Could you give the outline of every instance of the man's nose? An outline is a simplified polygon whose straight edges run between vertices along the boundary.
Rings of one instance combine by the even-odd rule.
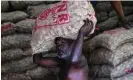
[[[57,43],[58,45],[62,45],[62,41],[58,41]]]

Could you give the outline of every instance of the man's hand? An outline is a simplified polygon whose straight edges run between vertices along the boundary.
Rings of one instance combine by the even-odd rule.
[[[82,35],[87,36],[89,33],[90,35],[90,33],[93,29],[93,22],[88,19],[84,20],[82,21],[84,21],[84,25],[80,28],[79,33],[84,34]]]
[[[125,15],[124,14],[122,6],[121,1],[110,1],[110,2],[112,6],[116,12],[118,16],[121,23],[121,26],[119,27],[125,27],[123,28],[130,29],[132,27],[133,27],[133,25],[131,25],[131,23],[127,20]]]
[[[125,29],[129,29],[133,27],[133,23],[132,25],[131,22],[129,22],[126,18],[123,22],[122,20],[121,23],[120,27],[124,27]]]

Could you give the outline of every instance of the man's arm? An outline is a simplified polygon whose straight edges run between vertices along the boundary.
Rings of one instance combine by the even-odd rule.
[[[125,16],[122,8],[121,1],[110,1],[111,4],[114,9],[122,22],[123,21],[125,20]]]
[[[74,43],[73,49],[71,55],[71,62],[74,63],[78,63],[81,57],[82,53],[82,49],[84,36],[88,34],[92,31],[93,27],[93,23],[91,22],[87,19],[84,21],[84,24],[79,31],[78,37],[77,38],[75,42]]]
[[[59,58],[55,57],[42,57],[42,55],[40,54],[34,54],[33,57],[33,61],[34,63],[44,67],[56,67],[60,65],[59,62]]]
[[[119,19],[123,25],[124,28],[129,29],[133,26],[129,23],[124,14],[121,2],[120,0],[118,1],[110,1],[110,2],[112,6],[116,12],[119,18]]]

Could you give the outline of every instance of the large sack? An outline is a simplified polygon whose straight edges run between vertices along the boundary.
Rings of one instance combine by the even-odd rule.
[[[20,60],[15,60],[2,64],[1,68],[1,72],[2,74],[16,72],[22,72],[36,67],[37,65],[36,66],[33,62],[33,58],[31,57],[28,57],[24,58]]]
[[[1,12],[4,12],[8,10],[9,6],[9,5],[8,1],[1,1]]]
[[[133,73],[129,73],[131,74],[128,74],[124,76],[117,78],[113,79],[116,80],[133,80]]]
[[[43,4],[47,2],[45,1],[10,1],[11,5],[12,8],[16,10],[22,10],[26,8],[28,6],[33,6]]]
[[[27,7],[27,3],[26,5],[25,1],[10,1],[11,7],[16,10],[21,10],[26,8]]]
[[[124,12],[124,13],[126,16],[129,15],[133,14],[133,6],[131,7],[125,7],[123,8]]]
[[[125,70],[133,68],[133,57],[131,57],[131,58],[122,63],[116,67],[112,69],[114,70],[111,71],[111,76],[114,77],[119,77],[127,74],[128,72]]]
[[[2,62],[5,61],[11,60],[12,59],[21,58],[24,54],[22,50],[18,48],[14,49],[12,49],[6,50],[1,52],[1,58]]]
[[[31,48],[25,48],[23,51],[25,56],[31,56],[33,52]]]
[[[15,34],[13,35],[2,37],[1,42],[1,48],[2,50],[12,48],[21,48],[30,47],[31,34]]]
[[[49,50],[53,47],[55,46],[54,43],[54,41],[55,37],[59,37],[60,36],[66,38],[70,38],[75,39],[77,36],[78,32],[80,28],[84,23],[83,22],[84,19],[88,18],[92,21],[94,25],[93,27],[94,27],[91,33],[95,32],[94,31],[95,26],[96,22],[95,13],[93,9],[91,4],[86,1],[66,1],[64,2],[65,1],[61,2],[49,6],[51,7],[46,10],[40,15],[38,17],[36,21],[36,27],[34,27],[32,39],[31,43],[32,47],[34,53],[38,53],[44,51],[44,52]]]
[[[61,0],[54,0],[50,1],[45,1],[44,5],[45,4],[53,4],[59,2],[61,2]]]
[[[90,53],[89,62],[91,64],[108,64],[112,66],[116,66],[130,57],[133,56],[133,42],[131,43],[127,43],[122,45],[118,47],[116,47],[118,48],[113,51],[111,51],[105,48],[99,48],[95,50],[94,50]]]
[[[29,16],[24,12],[20,11],[13,11],[15,12],[2,13],[1,14],[1,20],[2,24],[4,22],[17,22],[25,19]]]
[[[133,2],[131,1],[125,1],[127,2],[123,1],[122,2],[123,7],[124,6],[133,6],[132,3],[133,5]]]
[[[128,15],[129,15],[133,14],[133,7],[123,7],[124,14],[127,16]],[[117,16],[116,10],[115,12],[114,10],[109,13],[109,17]]]
[[[131,7],[126,7],[128,6],[124,7],[123,8],[123,9],[125,16],[133,14],[133,6]]]
[[[93,65],[95,66],[90,66],[89,69],[90,70],[89,73],[91,77],[103,78],[104,77],[111,77],[110,73],[111,75],[111,69],[112,71],[113,67],[106,65]]]
[[[111,17],[117,16],[117,14],[113,9],[111,12],[110,10],[109,17]]]
[[[108,15],[107,12],[100,12],[96,14],[96,16],[98,23],[101,22],[102,22],[108,19]]]
[[[92,39],[90,42],[89,46],[91,50],[94,50],[95,48],[102,47],[106,48],[110,50],[113,50],[117,48],[118,46],[123,44],[127,42],[133,41],[133,28],[129,29],[131,30],[126,30],[123,28],[118,28],[116,29],[103,32],[105,33],[100,34]]]
[[[111,17],[113,18],[109,18],[103,22],[99,23],[97,26],[99,29],[103,30],[103,31],[112,29],[116,28],[119,20],[118,21],[117,17]]]
[[[27,12],[30,15],[30,18],[33,18],[36,19],[38,15],[39,16],[42,12],[51,6],[51,4],[49,5],[47,3],[55,3],[54,1],[26,1],[27,5],[31,5],[31,6],[28,6],[28,8],[27,8]],[[46,3],[46,4],[43,4],[43,3]],[[41,5],[38,5],[38,4],[41,4]],[[56,1],[57,2],[57,1]],[[47,4],[47,5],[46,4]]]
[[[99,12],[99,11],[104,12],[108,12],[112,10],[111,4],[109,2],[103,1],[105,2],[99,2],[96,6],[96,11]]]
[[[36,79],[36,80],[44,78],[44,76],[51,74],[51,73],[48,68],[38,67],[27,71],[26,74],[27,75],[31,77],[32,79]]]
[[[96,80],[111,80],[111,78],[95,78],[97,79],[93,79]]]
[[[29,7],[29,5],[33,6],[43,4],[47,2],[45,1],[24,1]],[[51,2],[51,1],[50,0],[50,2]]]
[[[1,26],[1,36],[5,36],[10,34],[10,35],[14,33],[15,33],[16,27],[15,29],[15,24],[14,24],[10,22],[6,22],[5,24],[4,22]]]
[[[97,25],[99,29],[103,30],[103,31],[112,29],[116,28],[119,20],[118,21],[117,17],[111,17],[113,18],[109,18],[103,22],[102,22]]]
[[[33,6],[28,6],[27,11],[28,15],[29,13],[30,18],[32,18],[36,19],[37,17],[38,15],[39,17],[39,13],[40,14],[49,7],[49,5],[41,4],[43,5]]]
[[[28,33],[32,33],[32,30],[35,25],[35,20],[33,19],[28,19],[21,21],[17,23],[16,24],[16,30],[17,32]]]
[[[18,74],[20,73],[16,74],[18,73],[13,73],[9,74],[3,76],[2,74],[1,80],[32,80],[30,77],[24,74]]]
[[[92,76],[96,74],[98,78],[99,77],[108,77],[117,78],[125,75],[129,73],[128,71],[127,73],[127,69],[129,69],[133,68],[133,58],[131,58],[127,60],[119,65],[115,67],[112,67],[108,65],[97,65],[90,67],[90,72],[92,75]]]
[[[126,17],[130,22],[133,22],[133,14]]]

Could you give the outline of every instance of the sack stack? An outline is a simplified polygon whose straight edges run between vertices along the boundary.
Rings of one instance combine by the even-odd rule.
[[[29,18],[29,13],[28,15],[25,9],[29,6],[33,5],[33,6],[42,4],[44,1],[35,2],[33,1],[2,1],[2,6],[1,23],[2,21],[1,30],[1,61],[2,63],[1,68],[2,80],[40,80],[46,78],[48,78],[47,75],[51,76],[50,78],[54,78],[55,79],[56,76],[51,75],[53,71],[50,70],[52,69],[44,68],[40,67],[33,63],[32,53],[33,53],[32,49],[31,48],[30,43],[32,35],[32,30],[35,25],[35,19],[31,18]],[[10,6],[9,4],[10,2]],[[10,11],[9,9],[10,7]],[[16,10],[18,11],[15,11]]]
[[[110,79],[117,80],[132,80],[133,78],[133,71],[132,73],[133,65],[133,29],[127,30],[126,30],[123,28],[117,28],[117,29],[106,31],[99,35],[95,37],[91,40],[89,45],[90,49],[90,55],[88,61],[90,68],[90,76],[96,80],[101,80],[105,79],[110,80]],[[122,78],[123,77],[125,78]]]
[[[2,61],[1,68],[2,80],[53,80],[57,79],[55,75],[53,75],[53,73],[55,70],[55,68],[52,70],[48,68],[44,68],[36,66],[32,61],[32,52],[30,44],[32,30],[35,24],[34,23],[37,17],[48,8],[50,4],[47,3],[55,3],[58,1],[1,1],[1,63]],[[106,1],[101,1],[94,7],[100,11],[95,13],[98,20],[98,27],[103,30],[108,29],[114,28],[118,21],[118,19],[114,17],[116,16],[113,10],[111,7],[110,3]],[[123,8],[125,13],[128,20],[133,22],[133,6],[131,1],[129,2],[127,1],[122,3],[124,3]],[[125,80],[126,76],[129,76],[133,74],[129,74],[118,79],[120,80],[124,79]],[[82,11],[81,10],[79,10],[74,13],[78,14]],[[78,6],[74,8],[81,8],[79,7],[83,5],[76,5]],[[55,56],[55,51],[49,51],[52,52]],[[74,23],[75,26],[79,26],[77,22],[77,24]],[[101,78],[101,80],[107,79],[105,78]],[[76,18],[79,19],[80,15]],[[47,55],[52,56],[51,54],[47,54]],[[129,73],[130,71],[129,69],[129,71],[127,70]]]

